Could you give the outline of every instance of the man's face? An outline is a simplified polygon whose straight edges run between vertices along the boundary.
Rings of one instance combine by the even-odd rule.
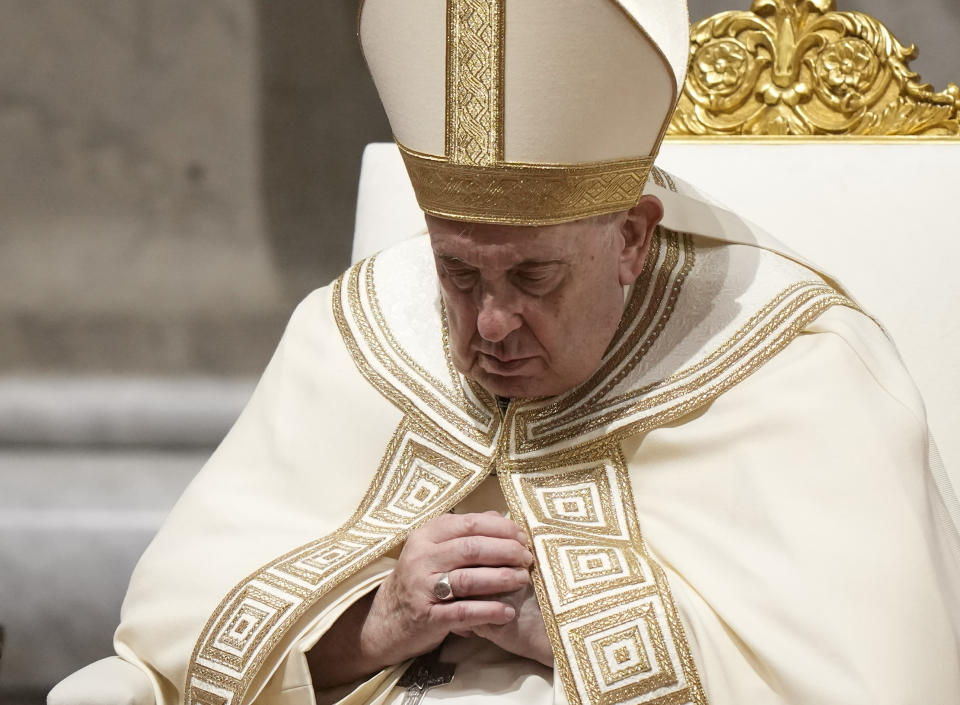
[[[619,322],[623,308],[623,285],[636,277],[625,270],[624,216],[594,218],[551,226],[523,227],[464,223],[427,216],[427,222],[446,309],[453,360],[459,370],[491,392],[504,397],[545,397],[562,393],[585,381],[597,368]]]

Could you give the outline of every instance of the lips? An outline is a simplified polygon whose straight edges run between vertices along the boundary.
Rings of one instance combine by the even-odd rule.
[[[485,371],[489,373],[504,376],[514,376],[521,375],[529,371],[527,368],[534,366],[537,357],[518,357],[503,359],[479,351],[477,354],[479,366]]]

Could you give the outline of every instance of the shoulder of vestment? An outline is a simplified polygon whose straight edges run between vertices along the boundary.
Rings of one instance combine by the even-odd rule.
[[[747,377],[780,351],[830,307],[839,305],[855,309],[857,305],[810,267],[763,247],[716,240],[660,227],[643,272],[631,290],[619,328],[595,375],[578,387],[554,399],[514,400],[503,420],[492,397],[453,368],[448,344],[442,302],[427,238],[412,239],[352,266],[334,285],[332,305],[342,339],[363,376],[409,418],[431,434],[458,447],[481,462],[523,462],[652,429],[698,409]]]

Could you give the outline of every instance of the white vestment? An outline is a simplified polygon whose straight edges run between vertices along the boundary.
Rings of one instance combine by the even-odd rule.
[[[511,694],[519,701],[885,705],[952,703],[960,693],[960,607],[956,529],[928,466],[930,452],[922,402],[886,334],[845,295],[812,269],[758,244],[737,243],[730,214],[702,222],[718,226],[714,234],[661,228],[646,269],[632,289],[620,329],[594,378],[557,399],[512,402],[503,418],[493,398],[452,368],[429,245],[425,238],[410,240],[362,262],[300,304],[248,407],[222,445],[185,493],[134,572],[115,641],[119,655],[141,667],[154,683],[159,703],[314,703],[305,654],[345,609],[388,576],[407,532],[444,511],[491,508],[501,501],[531,536],[536,560],[534,579],[556,660],[555,672],[488,648],[461,663],[453,684],[431,691],[430,699],[464,701]],[[350,703],[391,702],[403,663],[341,693]],[[478,642],[450,641],[447,653],[454,660],[479,647]]]

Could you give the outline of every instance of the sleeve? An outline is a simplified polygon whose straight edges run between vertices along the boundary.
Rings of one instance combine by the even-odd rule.
[[[403,415],[361,376],[339,333],[328,288],[313,293],[298,306],[273,357],[248,404],[226,438],[181,497],[133,572],[113,643],[119,656],[142,670],[151,681],[158,705],[237,699],[238,692],[254,699],[307,633],[318,634],[337,614],[389,572],[380,543],[362,543],[347,536],[359,509],[371,495],[382,459]]]
[[[384,557],[363,571],[331,597],[322,611],[310,624],[306,624],[277,669],[255,701],[255,705],[368,705],[377,701],[390,690],[402,671],[401,666],[385,669],[366,678],[340,687],[322,691],[314,688],[307,659],[307,654],[332,625],[350,606],[364,595],[377,588],[392,570],[397,560],[391,557]]]

